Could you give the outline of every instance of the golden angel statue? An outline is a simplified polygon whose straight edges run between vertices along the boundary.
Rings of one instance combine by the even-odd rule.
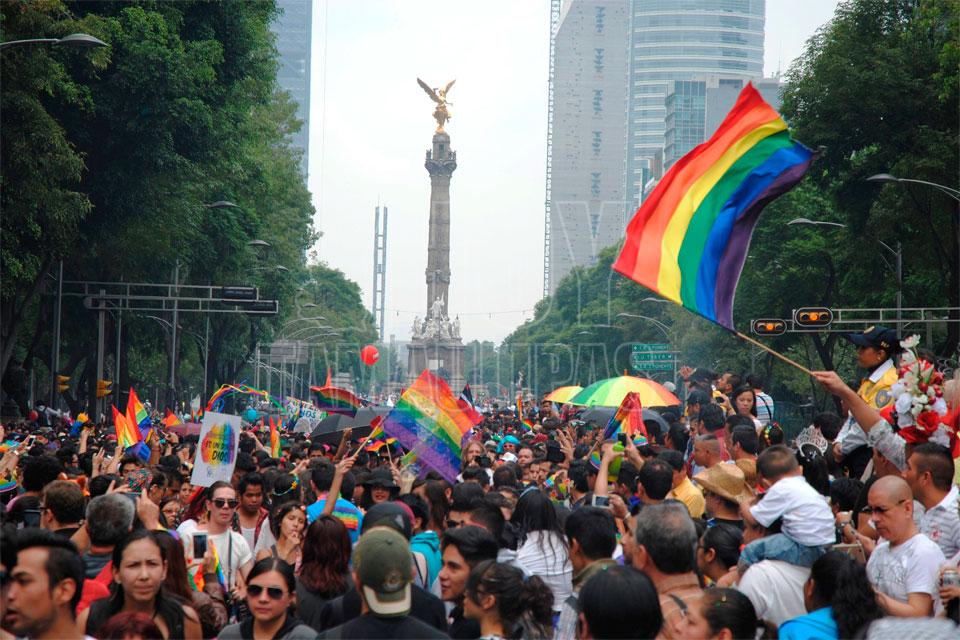
[[[437,105],[433,114],[438,124],[436,131],[438,133],[444,132],[444,124],[451,119],[451,114],[447,107],[453,103],[447,102],[447,94],[455,82],[455,79],[450,81],[445,88],[432,88],[418,77],[417,82]]]

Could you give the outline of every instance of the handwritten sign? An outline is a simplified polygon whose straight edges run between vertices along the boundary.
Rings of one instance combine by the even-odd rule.
[[[191,482],[195,486],[209,487],[216,481],[230,481],[237,458],[241,420],[240,416],[210,412],[206,412],[203,417],[198,448],[197,448]]]

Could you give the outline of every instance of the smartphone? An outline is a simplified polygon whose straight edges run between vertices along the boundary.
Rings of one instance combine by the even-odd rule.
[[[195,559],[202,560],[207,550],[207,534],[198,532],[193,534],[193,555]]]
[[[30,527],[39,527],[40,523],[41,511],[34,509],[25,509],[23,512],[23,525],[25,528]]]
[[[126,497],[133,502],[135,509],[141,494],[140,492],[122,492],[120,493]]]

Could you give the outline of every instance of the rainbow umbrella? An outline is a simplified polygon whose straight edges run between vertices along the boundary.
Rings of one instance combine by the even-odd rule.
[[[618,407],[629,392],[633,391],[638,393],[643,407],[671,406],[680,405],[679,399],[660,384],[652,380],[630,376],[621,376],[598,381],[585,388],[568,401],[571,404],[591,407],[595,406]]]
[[[544,397],[544,400],[548,400],[556,403],[563,404],[568,403],[571,399],[583,389],[583,387],[576,385],[571,386],[566,386],[555,389]]]

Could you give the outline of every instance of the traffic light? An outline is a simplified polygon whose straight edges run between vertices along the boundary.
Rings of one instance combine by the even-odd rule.
[[[757,319],[752,322],[752,330],[754,334],[762,336],[776,336],[784,334],[787,329],[786,323],[782,320],[778,319]]]
[[[57,388],[58,392],[62,394],[69,389],[70,376],[61,375],[57,374]]]
[[[112,385],[112,381],[104,380],[97,380],[96,397],[101,398],[106,396],[112,393],[110,386]]]
[[[833,312],[828,308],[824,308],[811,307],[807,308],[800,308],[794,312],[794,320],[797,326],[805,328],[824,328],[829,327],[833,319]]]

